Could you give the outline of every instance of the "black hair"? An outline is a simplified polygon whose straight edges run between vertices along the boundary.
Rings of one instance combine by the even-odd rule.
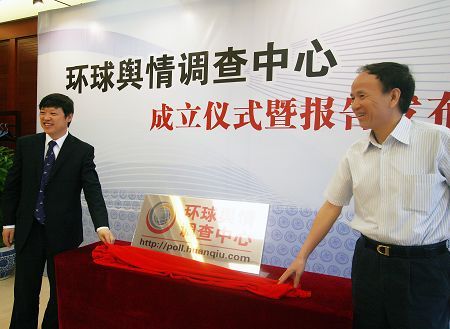
[[[407,65],[391,62],[383,62],[379,63],[370,64],[360,67],[358,71],[359,73],[364,72],[374,75],[381,81],[384,93],[388,92],[397,87],[401,92],[399,103],[400,110],[403,114],[407,112],[414,94],[415,88],[415,81]]]

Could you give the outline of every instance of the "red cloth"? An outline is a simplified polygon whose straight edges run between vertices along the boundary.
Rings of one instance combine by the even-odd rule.
[[[232,270],[222,267],[155,251],[130,246],[112,245],[99,245],[92,252],[93,259],[95,263],[116,268],[123,268],[161,276],[168,276],[175,279],[185,279],[191,282],[240,290],[246,290],[258,295],[274,299],[278,299],[284,296],[289,297],[310,297],[312,292],[294,288],[291,284],[277,284],[277,280],[269,279]]]
[[[308,272],[304,273],[301,280],[303,289],[313,291],[311,298],[291,298],[271,299],[244,291],[193,283],[186,280],[175,280],[167,276],[153,275],[127,268],[115,268],[94,263],[92,256],[93,249],[101,242],[64,252],[55,256],[55,269],[60,329],[97,329],[101,328],[116,329],[172,329],[176,328],[191,329],[247,329],[251,328],[264,329],[282,328],[287,329],[352,329],[352,304],[350,279]],[[286,269],[262,264],[261,270],[267,273],[269,278],[277,280]],[[115,245],[129,245],[129,242],[116,241]]]

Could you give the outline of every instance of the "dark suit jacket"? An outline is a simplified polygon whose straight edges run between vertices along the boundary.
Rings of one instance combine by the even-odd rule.
[[[94,162],[94,148],[90,145],[69,134],[68,134],[53,166],[45,192],[45,207],[46,219],[45,226],[49,250],[55,254],[61,251],[77,247],[83,241],[82,212],[80,195],[83,190],[95,228],[102,226],[109,226],[107,212]],[[35,219],[34,214],[43,167],[45,143],[45,133],[18,138],[14,163],[6,180],[3,198],[3,225],[15,225],[15,248],[18,253],[25,243]]]

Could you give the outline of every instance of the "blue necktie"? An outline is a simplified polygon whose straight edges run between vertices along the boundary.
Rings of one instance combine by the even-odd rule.
[[[53,140],[48,143],[48,149],[45,157],[39,192],[36,204],[35,217],[40,224],[45,224],[44,198],[45,188],[47,184],[52,167],[55,161],[55,155],[53,149],[56,144]]]

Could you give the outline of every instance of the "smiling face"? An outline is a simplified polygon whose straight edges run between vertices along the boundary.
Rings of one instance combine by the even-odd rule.
[[[377,139],[381,144],[394,128],[401,118],[401,112],[398,106],[398,102],[400,94],[400,90],[396,88],[383,93],[383,87],[381,81],[374,75],[365,72],[361,72],[354,81],[351,88],[352,108],[362,128],[373,130]]]
[[[73,114],[72,113],[66,116],[61,108],[49,107],[44,107],[40,109],[40,122],[41,126],[46,134],[47,134],[54,140],[58,139],[63,136],[67,132],[68,123],[71,122]]]

